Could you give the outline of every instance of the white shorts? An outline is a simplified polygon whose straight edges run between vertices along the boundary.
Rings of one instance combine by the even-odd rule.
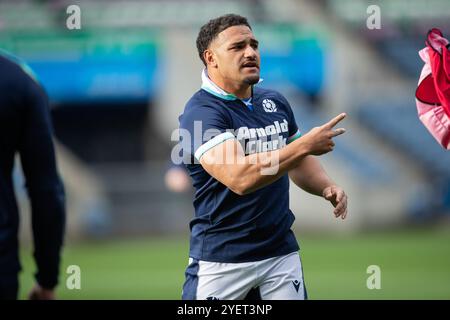
[[[187,300],[259,300],[302,300],[307,299],[307,295],[303,275],[301,260],[298,252],[294,252],[287,255],[276,257],[254,262],[238,263],[225,263],[202,261],[191,258],[189,260],[189,264],[186,270],[186,279],[183,288],[182,299]]]

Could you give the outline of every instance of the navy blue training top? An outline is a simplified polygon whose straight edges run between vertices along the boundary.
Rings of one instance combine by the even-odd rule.
[[[19,216],[14,191],[12,175],[15,154],[19,153],[26,182],[26,186],[31,203],[32,213],[32,226],[34,242],[34,256],[37,268],[36,279],[39,284],[46,288],[52,288],[57,284],[60,260],[60,251],[63,240],[65,213],[65,197],[62,183],[57,172],[54,148],[52,138],[52,129],[47,98],[42,89],[32,76],[28,67],[17,62],[15,58],[0,50],[0,277],[10,277],[15,275],[20,269],[18,254],[18,234]]]
[[[247,155],[252,153],[269,151],[279,149],[300,136],[290,105],[282,95],[275,91],[254,87],[251,102],[241,100],[230,94],[222,93],[215,88],[210,83],[194,94],[188,102],[180,119],[180,129],[181,151],[187,170],[192,178],[195,191],[194,205],[195,217],[191,222],[190,257],[205,261],[236,263],[261,260],[294,252],[299,248],[291,227],[295,218],[289,207],[289,179],[287,173],[271,184],[245,195],[238,195],[207,173],[199,162],[203,153],[227,139],[238,139]]]

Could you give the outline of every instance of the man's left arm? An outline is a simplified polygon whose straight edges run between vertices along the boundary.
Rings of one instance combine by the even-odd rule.
[[[336,218],[340,217],[345,220],[347,213],[347,196],[343,189],[335,184],[329,177],[321,165],[318,159],[314,156],[309,155],[302,160],[296,168],[289,170],[289,175],[292,181],[299,187],[307,192],[315,195],[324,197],[326,200],[330,201],[335,208],[334,211]]]

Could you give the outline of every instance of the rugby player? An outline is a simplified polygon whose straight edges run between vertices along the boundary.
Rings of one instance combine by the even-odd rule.
[[[297,241],[291,228],[295,217],[289,208],[289,178],[303,190],[325,198],[334,206],[334,215],[343,219],[347,216],[347,197],[344,191],[329,178],[316,157],[332,151],[334,146],[333,138],[345,132],[343,128],[333,129],[346,115],[340,114],[329,122],[302,135],[297,126],[292,110],[286,98],[276,91],[264,89],[257,86],[260,79],[260,63],[259,44],[246,18],[230,14],[211,20],[200,29],[197,40],[198,53],[205,67],[202,73],[202,86],[187,103],[180,119],[180,138],[186,167],[192,179],[196,193],[194,199],[195,217],[190,224],[191,231],[189,259],[182,295],[182,299],[206,299],[211,300],[257,298],[262,299],[306,299],[307,295]]]

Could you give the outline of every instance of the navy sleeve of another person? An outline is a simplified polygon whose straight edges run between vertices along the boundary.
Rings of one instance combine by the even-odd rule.
[[[63,185],[57,171],[54,147],[52,138],[53,134],[47,97],[40,85],[23,71],[22,78],[22,103],[24,107],[23,119],[23,127],[19,147],[20,156],[32,209],[32,226],[34,242],[34,256],[37,266],[36,281],[45,288],[54,288],[58,282],[58,278],[60,259],[60,252],[63,241],[65,218],[65,195]]]

